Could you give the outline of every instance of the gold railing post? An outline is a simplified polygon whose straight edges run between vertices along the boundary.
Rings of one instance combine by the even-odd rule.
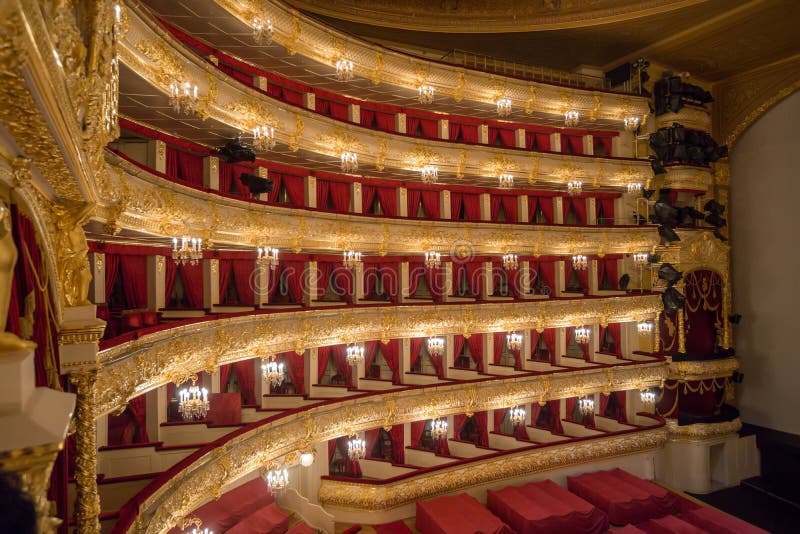
[[[685,329],[685,324],[684,311],[682,308],[677,311],[678,329],[678,352],[685,353],[686,351],[685,340],[686,342]]]
[[[99,516],[100,512],[100,504],[97,483],[97,458],[95,417],[96,413],[96,390],[97,370],[86,370],[71,375],[71,380],[77,390],[77,401],[75,415],[76,445],[76,492],[75,515],[78,534],[96,534],[100,532]]]

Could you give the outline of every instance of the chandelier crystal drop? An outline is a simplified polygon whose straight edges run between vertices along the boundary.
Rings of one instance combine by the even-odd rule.
[[[520,406],[516,406],[509,409],[509,415],[508,413],[509,420],[514,427],[517,427],[524,424],[526,416],[526,412],[524,408]]]
[[[594,413],[594,398],[588,397],[581,397],[578,402],[579,402],[579,408],[581,413],[585,416]]]
[[[653,322],[647,321],[642,321],[637,323],[637,331],[640,336],[646,336],[651,335],[654,329],[654,325]]]
[[[191,534],[213,534],[213,531],[212,531],[207,528],[202,529],[204,530],[198,530],[198,528],[193,528]]]
[[[519,266],[518,256],[515,254],[504,254],[502,260],[503,266],[505,270],[516,270]]]
[[[266,480],[268,488],[272,494],[279,494],[288,487],[288,470],[284,468],[281,470],[269,470],[266,476]]]
[[[630,117],[625,117],[623,121],[624,125],[626,131],[636,131],[640,125],[641,119],[638,117],[632,116]]]
[[[266,19],[254,18],[253,25],[253,37],[257,44],[262,45],[268,45],[272,44],[274,33],[272,23],[270,19]]]
[[[582,193],[582,181],[576,181],[569,181],[567,185],[567,190],[569,195],[578,195]]]
[[[351,269],[355,269],[362,261],[362,253],[354,251],[343,251],[343,263],[346,268]]]
[[[641,401],[644,405],[648,406],[650,405],[654,405],[656,400],[656,394],[654,390],[647,388],[649,389],[641,389],[640,394]]]
[[[169,104],[177,114],[193,115],[196,112],[199,100],[198,93],[198,86],[188,82],[172,82],[169,87]]]
[[[436,357],[442,357],[444,353],[445,349],[445,339],[442,337],[430,337],[427,341],[427,346],[429,355]]]
[[[273,356],[263,361],[261,366],[263,378],[268,381],[272,389],[279,387],[283,382],[285,375],[284,364],[276,361]]]
[[[202,238],[197,238],[183,237],[179,239],[174,237],[172,240],[172,258],[177,264],[182,265],[188,264],[195,265],[202,259]]]
[[[346,360],[350,366],[356,366],[364,361],[364,346],[356,344],[351,344],[346,347]]]
[[[579,124],[580,118],[580,113],[575,110],[570,110],[565,113],[565,127],[575,127]]]
[[[421,167],[420,171],[422,182],[428,184],[435,184],[438,180],[438,167],[434,165],[426,165]]]
[[[336,75],[338,80],[343,82],[350,81],[354,78],[354,65],[351,60],[343,59],[339,59],[336,63]]]
[[[510,98],[504,98],[506,97],[498,99],[496,102],[498,116],[502,117],[506,117],[511,114],[512,102]]]
[[[589,343],[590,335],[590,329],[584,326],[579,327],[575,328],[575,341],[580,344],[584,345]]]
[[[279,252],[277,248],[262,247],[258,247],[257,252],[257,265],[261,268],[269,268],[270,270],[274,270],[280,262],[278,256]]]
[[[258,126],[253,129],[254,141],[253,145],[255,149],[261,151],[265,151],[273,149],[276,145],[275,130],[273,126]]]
[[[418,99],[421,104],[430,104],[434,101],[435,88],[431,85],[427,84],[419,85],[419,95]]]
[[[648,263],[649,255],[648,253],[633,253],[632,256],[633,261],[636,266],[642,267]]]
[[[340,167],[343,172],[348,173],[355,173],[358,169],[358,155],[354,152],[349,151],[345,151],[340,154],[341,163]]]
[[[641,183],[628,183],[627,185],[627,189],[628,193],[638,193],[642,191],[643,187]]]
[[[586,270],[588,267],[588,260],[587,256],[581,254],[577,254],[572,256],[572,265],[575,270]]]
[[[446,438],[447,434],[448,426],[446,419],[437,419],[439,418],[433,420],[431,428],[431,435],[433,439],[438,440]]]
[[[441,254],[437,252],[426,252],[425,257],[424,264],[426,268],[430,269],[439,268],[441,265]]]
[[[353,435],[348,441],[348,456],[351,461],[356,461],[365,458],[366,454],[366,445],[365,440],[359,438]]]
[[[501,173],[498,177],[499,183],[499,187],[505,189],[510,189],[514,187],[514,176],[509,173]]]
[[[189,421],[205,419],[209,410],[210,406],[208,399],[208,390],[205,388],[201,388],[196,385],[197,376],[192,377],[192,386],[179,390],[179,401],[178,410],[184,420]]]
[[[509,332],[506,337],[508,349],[512,351],[517,351],[521,349],[523,340],[522,335],[516,332]]]

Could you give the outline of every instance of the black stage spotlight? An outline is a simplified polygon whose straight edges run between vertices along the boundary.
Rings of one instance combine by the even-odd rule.
[[[656,190],[654,189],[647,189],[643,190],[643,196],[644,198],[649,200],[652,197]]]
[[[256,196],[263,193],[271,193],[274,189],[274,181],[255,175],[245,173],[241,173],[240,180],[249,190],[252,195]]]
[[[668,287],[662,294],[662,301],[665,311],[672,312],[682,308],[686,297],[673,287]]]
[[[670,227],[665,225],[660,225],[658,229],[659,236],[664,240],[665,244],[680,241],[680,238],[676,232]]]
[[[250,147],[243,144],[238,137],[227,142],[219,151],[219,158],[228,163],[245,162],[254,162],[256,158],[254,150]]]
[[[725,211],[725,206],[722,205],[714,199],[710,199],[712,200],[707,201],[703,207],[704,210],[713,214],[722,215]]]
[[[715,213],[710,213],[705,216],[705,222],[706,222],[717,228],[723,228],[726,224],[726,219]]]
[[[647,261],[651,264],[660,263],[661,259],[660,255],[654,254],[648,254]]]
[[[658,278],[666,281],[669,287],[673,286],[676,283],[682,278],[682,272],[678,271],[669,263],[665,263],[660,266],[658,273]]]
[[[744,374],[738,371],[734,371],[732,375],[732,379],[734,383],[742,383],[744,378]]]

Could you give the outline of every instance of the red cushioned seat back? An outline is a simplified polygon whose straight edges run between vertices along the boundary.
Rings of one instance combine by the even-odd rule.
[[[224,532],[235,525],[254,512],[272,503],[274,499],[267,489],[265,481],[261,478],[257,478],[226,493],[219,500],[208,502],[192,514],[203,521],[203,526],[215,532]]]
[[[123,316],[123,325],[125,329],[129,330],[141,328],[143,324],[142,314],[137,312],[138,313],[133,313],[127,314]]]
[[[141,314],[143,326],[154,326],[158,324],[158,316],[157,312],[153,311],[146,311]]]
[[[279,508],[275,502],[259,509],[246,517],[230,529],[226,530],[226,534],[284,534],[288,529],[288,515]]]

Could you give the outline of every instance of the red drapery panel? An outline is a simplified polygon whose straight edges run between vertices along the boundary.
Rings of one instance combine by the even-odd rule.
[[[423,190],[421,193],[421,201],[424,209],[429,219],[441,219],[440,200],[440,191]]]
[[[368,370],[372,365],[374,361],[376,355],[376,351],[378,343],[377,341],[366,341],[364,344],[364,354],[365,370]]]
[[[120,268],[120,255],[116,254],[105,254],[105,297],[107,302],[113,290],[114,284]]]
[[[399,263],[390,262],[380,264],[380,270],[381,278],[384,290],[393,304],[399,302],[400,284],[400,268]]]
[[[563,197],[562,210],[563,208],[563,220],[566,221],[569,213],[570,207],[572,208],[580,225],[586,225],[587,221],[586,214],[586,199],[583,197]]]
[[[374,447],[377,442],[380,435],[380,429],[369,429],[364,432],[364,437],[366,449],[366,458],[374,458],[373,453]]]
[[[461,141],[467,143],[479,143],[479,126],[476,124],[464,124],[449,122],[449,137],[451,141]]]
[[[600,326],[599,331],[600,344],[601,348],[606,335],[607,333],[611,338],[615,348],[614,354],[621,355],[621,323],[610,323],[605,327]]]
[[[178,154],[178,170],[180,178],[191,184],[199,187],[203,185],[203,157],[199,155],[189,153],[181,150]]]
[[[460,215],[461,209],[463,202],[463,194],[459,192],[450,192],[451,208],[451,220],[460,220]]]
[[[615,216],[614,204],[615,202],[614,198],[597,198],[595,205],[595,212],[597,223],[603,223],[600,219],[601,215],[601,207],[602,209],[602,215],[604,219],[613,223]]]
[[[620,423],[627,424],[626,405],[626,391],[616,391],[608,395],[601,393],[600,396],[600,406],[599,415],[606,417],[611,417],[615,419]],[[617,407],[616,413],[607,413],[609,402],[612,396],[614,397]]]
[[[415,447],[419,447],[421,438],[424,432],[427,421],[423,420],[424,421],[416,421],[412,422],[410,426],[411,432],[411,445]]]
[[[493,127],[491,125],[488,129],[488,136],[489,144],[492,145],[507,147],[516,147],[515,135],[515,131],[510,129]]]
[[[468,417],[464,414],[453,414],[453,438],[457,440],[461,440],[461,434],[462,430],[468,419]]]
[[[291,205],[298,207],[302,207],[305,206],[304,193],[305,186],[304,185],[304,178],[297,176],[282,174],[282,182],[290,201]]]
[[[559,434],[563,434],[563,426],[561,422],[560,404],[560,400],[559,399],[548,401],[548,405],[553,415],[553,421],[552,432]]]
[[[189,305],[193,309],[203,309],[203,270],[202,261],[194,265],[188,264],[179,265],[180,272],[184,283],[184,287]]]
[[[304,354],[298,354],[292,351],[284,353],[277,358],[285,363],[286,369],[297,394],[305,394],[305,361]]]
[[[410,338],[410,367],[413,369],[420,357],[421,353],[422,344],[425,340],[425,338]]]
[[[219,292],[219,300],[221,304],[237,304],[235,303],[230,303],[225,301],[226,292],[232,269],[232,260],[226,259],[220,259],[218,267],[219,269],[218,288]]]
[[[335,345],[331,347],[331,351],[336,367],[338,374],[345,378],[345,381],[348,386],[352,386],[352,369],[346,358],[346,345],[341,344],[339,345]]]
[[[255,373],[254,362],[251,360],[244,360],[233,364],[236,373],[243,405],[256,405],[255,390]]]
[[[483,358],[483,338],[484,334],[472,334],[467,341],[470,350],[471,356],[476,365],[476,369],[479,373],[484,371]]]
[[[408,217],[413,218],[418,218],[419,206],[421,202],[422,190],[412,189],[409,188],[407,191],[407,211]]]
[[[594,155],[608,156],[612,156],[612,137],[607,136],[603,136],[593,135],[593,143]]]
[[[131,308],[142,309],[147,308],[147,257],[138,255],[120,255],[120,268],[123,279],[123,288],[128,306]]]
[[[384,212],[388,216],[398,216],[398,194],[396,188],[384,187],[376,187],[376,194],[377,194]]]
[[[220,388],[222,392],[227,392],[227,385],[229,381],[231,373],[233,369],[233,364],[228,364],[219,366],[220,380]]]
[[[149,442],[149,437],[147,432],[146,417],[146,395],[141,395],[132,399],[128,402],[127,409],[136,428],[135,439],[131,442],[138,443],[145,443]]]
[[[561,136],[562,153],[569,153],[578,155],[582,155],[584,153],[583,148],[583,135],[562,133]]]
[[[406,116],[407,128],[407,134],[413,136],[420,136],[430,139],[438,139],[438,121],[434,119],[428,119],[412,116]]]
[[[374,201],[376,193],[376,187],[371,185],[366,184],[362,184],[362,214],[366,214],[370,213],[370,209]]]
[[[556,328],[547,328],[541,333],[545,346],[550,354],[550,363],[554,365],[557,357],[556,350]]]
[[[396,384],[400,383],[399,364],[399,340],[395,339],[385,343],[381,342],[380,345],[381,351],[386,362],[392,373],[392,382]]]
[[[375,115],[375,119],[377,123],[378,129],[389,132],[396,132],[396,118],[395,114],[391,113],[376,111]]]
[[[721,277],[715,272],[708,270],[694,270],[685,276],[685,288],[686,300],[685,305],[687,322],[686,327],[686,347],[687,353],[701,355],[713,354],[717,343],[717,332],[722,330],[724,319],[723,315],[722,298],[723,287]]]
[[[330,187],[330,182],[326,180],[317,179],[316,184],[316,207],[319,209],[327,209],[327,203]]]
[[[565,327],[565,341],[564,348],[568,347],[571,339],[573,339],[574,335],[575,327]],[[589,348],[592,342],[590,338],[590,342],[586,344],[578,344],[582,351],[584,360],[589,361],[589,355],[590,357]]]
[[[505,222],[518,222],[518,200],[516,196],[510,195],[496,195],[492,194],[490,200],[490,217],[493,222],[498,222],[499,219],[501,205],[505,215]]]
[[[166,150],[165,174],[170,178],[177,179],[179,171],[178,168],[178,150],[167,145]]]
[[[532,268],[535,264],[535,275],[532,273],[530,278],[532,287],[535,287],[536,280],[540,278],[544,282],[544,287],[541,291],[547,294],[552,294],[555,290],[555,260],[541,260],[536,264],[531,263]]]
[[[409,262],[409,296],[415,296],[421,279],[426,276],[426,269],[423,263],[419,262]]]
[[[493,364],[500,364],[505,338],[505,332],[495,332],[493,335]]]
[[[426,282],[431,293],[433,302],[437,303],[441,302],[444,294],[445,282],[444,269],[441,267],[437,268],[424,268]]]
[[[553,224],[553,216],[554,212],[553,205],[553,197],[543,197],[529,196],[528,201],[528,222],[533,222],[537,207],[541,210],[544,219],[546,224]]]
[[[251,260],[233,260],[233,274],[239,299],[239,304],[250,306],[255,304],[255,295],[254,288],[255,278],[254,274],[255,268],[255,263]]]
[[[395,463],[402,464],[404,463],[404,425],[394,425],[389,432],[392,443],[393,460]]]
[[[530,150],[549,152],[551,151],[551,133],[542,132],[526,131],[526,148]]]
[[[598,288],[604,277],[604,275],[608,279],[611,289],[617,290],[619,288],[618,269],[618,260],[615,256],[611,258],[601,258],[597,260],[598,272]]]
[[[169,306],[171,295],[174,287],[175,281],[177,275],[178,267],[172,258],[166,256],[165,261],[165,300],[166,306]]]
[[[318,383],[321,383],[325,373],[330,355],[331,349],[330,347],[318,347]]]
[[[282,263],[283,270],[286,274],[286,279],[289,295],[293,302],[298,303],[302,303],[306,284],[305,267],[305,263],[301,261],[287,261]]]
[[[465,342],[463,335],[453,335],[453,349],[454,361],[458,359],[463,349]]]
[[[584,294],[588,294],[589,288],[589,269],[574,269],[572,265],[571,259],[564,259],[564,287],[566,288],[569,284],[570,279],[573,271],[576,273]]]
[[[481,221],[480,206],[480,195],[477,193],[463,193],[462,196],[465,216],[464,220],[471,221]]]
[[[489,443],[488,422],[488,413],[489,412],[485,411],[474,412],[473,419],[478,429],[479,439],[478,446],[488,447]]]

